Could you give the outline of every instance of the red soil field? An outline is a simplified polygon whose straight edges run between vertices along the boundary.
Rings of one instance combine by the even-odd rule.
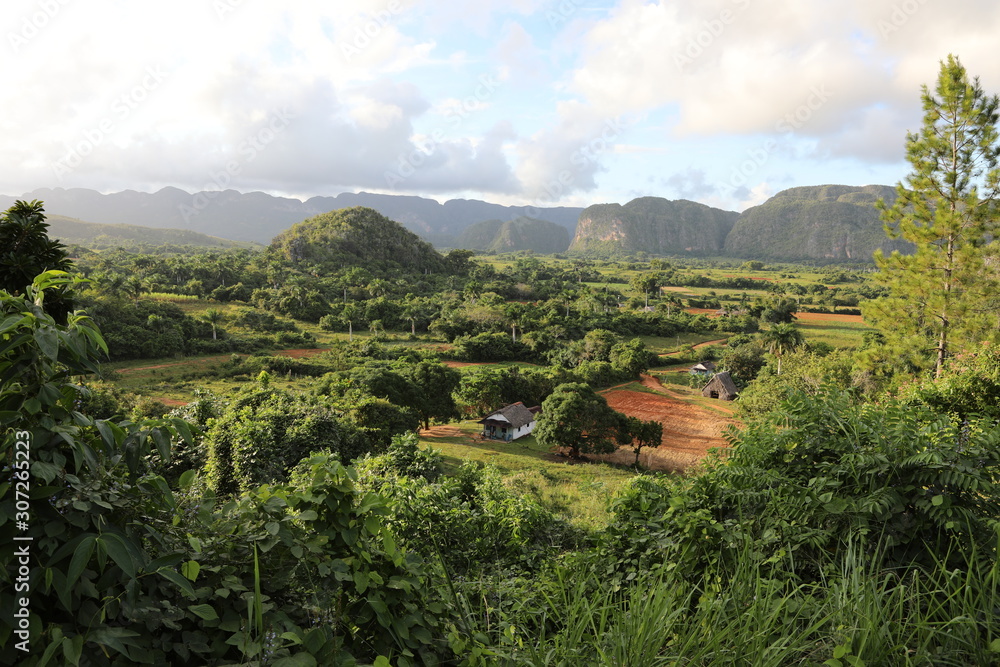
[[[602,394],[612,408],[624,414],[646,420],[655,420],[663,423],[663,436],[660,446],[654,449],[643,449],[640,456],[640,465],[653,470],[683,471],[698,464],[707,454],[709,449],[729,447],[724,435],[725,429],[736,421],[674,396],[662,388],[654,378],[644,375],[642,385],[658,390],[658,394],[622,389],[612,389]],[[629,447],[623,447],[613,454],[589,457],[595,459],[624,464],[633,464],[635,454]],[[718,408],[727,412],[731,412],[724,403],[720,401]]]

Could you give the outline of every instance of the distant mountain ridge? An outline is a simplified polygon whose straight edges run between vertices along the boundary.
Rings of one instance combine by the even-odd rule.
[[[913,249],[907,242],[887,238],[875,203],[880,198],[892,204],[896,197],[895,188],[879,185],[856,186],[823,185],[791,188],[778,193],[762,204],[739,214],[684,200],[672,201],[656,197],[641,197],[623,205],[605,204],[588,207],[581,215],[569,252],[597,255],[629,254],[642,251],[652,254],[731,257],[768,260],[870,261],[875,250],[909,252]]]
[[[154,246],[167,245],[192,246],[223,249],[238,247],[253,247],[253,243],[235,241],[212,236],[193,231],[162,228],[154,228],[123,224],[105,224],[88,222],[60,215],[48,215],[45,222],[49,225],[48,236],[66,244],[75,244],[91,248],[96,248],[126,245]]]
[[[467,227],[454,243],[455,247],[465,249],[498,252],[513,252],[527,250],[541,254],[564,253],[570,245],[570,235],[565,227],[545,220],[523,217],[512,220],[486,220]]]
[[[457,237],[469,225],[488,219],[511,220],[528,215],[558,224],[572,231],[582,209],[578,207],[550,207],[506,206],[475,200],[449,200],[443,204],[431,199],[413,196],[360,193],[345,193],[330,197],[313,197],[304,202],[293,198],[279,197],[260,192],[241,193],[233,190],[192,193],[168,186],[155,193],[146,193],[129,190],[106,195],[90,189],[41,188],[19,196],[0,195],[0,208],[5,209],[18,199],[39,199],[45,201],[46,213],[109,224],[127,224],[160,228],[187,229],[228,239],[266,243],[292,225],[305,219],[334,210],[358,206],[371,208],[423,236]]]
[[[461,247],[499,252],[525,250],[541,253],[562,252],[563,230],[575,230],[568,252],[596,256],[628,255],[640,252],[664,255],[719,256],[769,260],[870,261],[874,250],[910,252],[909,243],[887,239],[875,203],[880,198],[892,203],[896,190],[887,186],[822,185],[791,188],[778,193],[767,201],[740,214],[689,201],[644,196],[624,204],[601,204],[583,208],[561,207],[542,209],[498,205],[476,200],[451,200],[443,204],[421,197],[348,192],[334,197],[314,197],[305,202],[256,192],[244,194],[233,191],[190,194],[175,188],[165,188],[154,194],[129,191],[108,195],[85,189],[40,189],[17,198],[0,195],[0,209],[8,207],[17,199],[42,199],[48,214],[110,223],[174,229],[173,238],[194,238],[195,230],[226,239],[267,243],[297,222],[336,210],[360,206],[370,208],[441,247]]]
[[[856,186],[822,185],[791,188],[778,193],[762,204],[743,211],[726,240],[724,251],[727,256],[758,259],[810,259],[848,261],[855,260],[870,261],[875,250],[909,252],[913,247],[905,241],[888,239],[875,204],[880,198],[891,204],[897,197],[893,187],[878,185]]]
[[[642,251],[653,254],[675,254],[720,255],[727,236],[739,217],[738,213],[710,207],[699,203],[686,200],[673,201],[657,197],[642,197],[623,204],[603,204],[590,206],[581,213],[569,251],[588,254],[632,253]]]

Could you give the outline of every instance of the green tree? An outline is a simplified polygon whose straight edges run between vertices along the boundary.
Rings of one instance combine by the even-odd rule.
[[[458,371],[442,364],[429,361],[422,361],[416,364],[410,364],[404,367],[401,372],[413,385],[415,392],[414,402],[409,406],[417,411],[425,429],[429,428],[431,419],[448,420],[459,415],[452,393],[459,385],[462,376]]]
[[[632,416],[628,416],[625,423],[625,427],[621,429],[619,443],[623,445],[631,446],[635,454],[634,465],[638,468],[641,449],[645,447],[656,447],[661,444],[663,433],[663,423],[654,420],[646,421]]]
[[[997,95],[985,95],[976,77],[971,81],[957,57],[950,55],[941,66],[934,94],[924,85],[922,93],[924,116],[921,132],[906,135],[907,158],[913,168],[911,174],[897,186],[897,199],[893,205],[879,204],[888,236],[912,242],[916,251],[911,255],[875,253],[882,283],[892,292],[865,312],[887,335],[904,345],[933,352],[935,375],[940,377],[945,361],[955,349],[973,342],[998,335],[996,304],[989,301],[999,293],[995,271],[989,270],[988,242],[999,232],[995,204],[1000,188]]]
[[[780,375],[783,355],[800,347],[804,344],[804,339],[800,330],[790,323],[773,324],[773,326],[762,333],[762,339],[769,353],[776,357],[778,362],[776,373]]]
[[[632,278],[629,284],[634,289],[643,293],[645,300],[644,307],[648,307],[649,296],[650,292],[656,290],[661,286],[662,278],[658,273],[639,273]]]
[[[212,329],[212,334],[213,340],[217,340],[217,328],[225,319],[225,314],[221,311],[215,308],[206,310],[200,318],[211,325]]]
[[[18,200],[9,208],[0,214],[0,282],[0,288],[10,294],[23,294],[27,286],[31,285],[36,275],[51,270],[69,270],[71,266],[64,245],[48,237],[43,202],[36,200],[29,202]],[[46,310],[60,322],[65,323],[68,313],[73,310],[73,303],[64,286],[48,288],[46,296]]]
[[[602,454],[616,451],[616,441],[620,440],[622,429],[627,428],[624,415],[613,410],[602,396],[598,395],[589,385],[582,383],[565,383],[556,387],[552,394],[543,401],[541,415],[534,433],[538,442],[544,446],[552,448],[569,448],[571,458],[578,459],[584,453]]]

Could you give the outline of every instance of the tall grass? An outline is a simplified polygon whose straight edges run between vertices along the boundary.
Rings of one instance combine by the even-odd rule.
[[[968,554],[963,568],[949,569],[944,558],[928,568],[882,571],[870,564],[876,561],[859,546],[847,543],[837,561],[827,563],[820,579],[809,583],[775,576],[774,564],[754,556],[754,546],[748,543],[733,566],[715,565],[691,580],[667,566],[657,574],[622,587],[595,569],[563,568],[555,573],[541,609],[521,627],[519,641],[511,642],[509,628],[504,648],[498,649],[499,664],[553,667],[581,665],[648,667],[664,665],[739,666],[827,665],[831,667],[890,665],[1000,665],[1000,574],[995,555]]]

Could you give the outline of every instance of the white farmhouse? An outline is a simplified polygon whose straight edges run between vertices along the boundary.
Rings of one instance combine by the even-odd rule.
[[[514,440],[532,432],[536,423],[536,414],[541,411],[539,407],[528,408],[524,406],[522,401],[506,406],[489,414],[483,419],[479,421],[483,426],[483,437],[491,439],[498,439],[508,441]]]

